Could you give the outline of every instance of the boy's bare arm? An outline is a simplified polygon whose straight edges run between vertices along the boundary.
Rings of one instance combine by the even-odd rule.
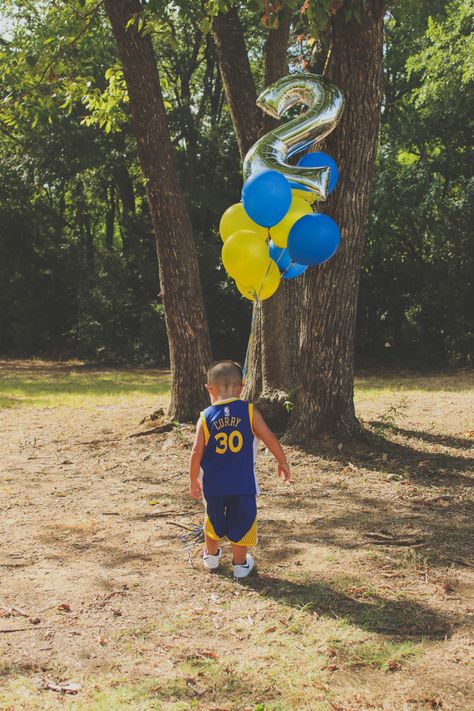
[[[195,439],[191,453],[189,466],[190,486],[190,493],[192,497],[196,499],[200,498],[202,490],[199,478],[201,463],[205,448],[205,442],[201,419],[197,423]]]
[[[272,454],[278,463],[278,476],[284,476],[285,481],[290,481],[290,469],[286,457],[278,440],[275,435],[266,424],[261,414],[256,410],[254,410],[253,421],[253,430],[257,438],[260,439]]]

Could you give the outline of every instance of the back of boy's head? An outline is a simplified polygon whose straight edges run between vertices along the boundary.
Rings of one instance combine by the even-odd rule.
[[[223,389],[228,389],[234,387],[242,386],[242,368],[236,362],[229,360],[222,360],[214,363],[210,366],[207,372],[207,384],[219,387]]]

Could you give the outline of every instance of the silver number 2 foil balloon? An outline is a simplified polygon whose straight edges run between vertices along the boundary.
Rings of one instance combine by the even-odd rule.
[[[305,167],[291,165],[286,161],[297,153],[307,149],[314,143],[323,139],[335,128],[344,108],[344,99],[340,90],[323,77],[308,73],[296,73],[280,79],[266,88],[257,99],[257,105],[274,118],[280,118],[292,107],[302,104],[308,107],[304,113],[267,133],[253,145],[245,157],[243,167],[244,180],[256,173],[266,169],[276,170],[284,175],[288,180],[308,188],[313,194],[316,200],[326,200],[330,173],[330,168]]]

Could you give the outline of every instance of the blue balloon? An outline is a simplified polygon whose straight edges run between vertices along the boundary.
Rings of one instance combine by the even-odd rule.
[[[289,181],[289,184],[292,189],[296,189],[304,191],[310,192],[309,188],[301,184],[291,181]]]
[[[287,248],[291,259],[299,264],[308,265],[321,264],[331,258],[337,250],[340,242],[340,232],[337,223],[327,215],[319,213],[314,213],[309,215],[305,215],[296,221],[290,230]]]
[[[328,194],[330,194],[335,188],[339,178],[339,171],[336,162],[327,154],[323,152],[306,153],[298,162],[298,166],[307,167],[330,167],[330,175],[328,189]]]
[[[307,265],[298,264],[292,261],[287,249],[277,247],[270,239],[269,246],[269,251],[271,259],[275,261],[279,268],[283,279],[289,279],[294,278],[304,273],[307,269]]]
[[[277,247],[271,239],[269,245],[269,250],[270,258],[275,261],[280,270],[280,271],[284,271],[290,266],[292,261],[287,249],[283,248]]]
[[[295,278],[303,274],[307,269],[309,265],[303,265],[293,262],[282,274],[282,279],[290,279]]]
[[[282,220],[289,210],[292,199],[292,193],[289,183],[281,173],[273,170],[266,170],[252,176],[245,182],[242,192],[242,200],[244,208],[250,218],[259,225],[266,227],[272,227]]]

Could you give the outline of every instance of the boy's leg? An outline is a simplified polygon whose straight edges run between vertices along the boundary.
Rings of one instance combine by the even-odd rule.
[[[220,541],[215,539],[216,538],[212,538],[206,534],[205,537],[206,548],[209,554],[213,555],[217,554],[219,547],[219,545]]]
[[[220,539],[226,535],[225,507],[223,497],[208,497],[208,500],[204,499],[205,508],[204,533],[207,553],[211,555],[217,555],[220,547]]]
[[[248,547],[247,546],[243,546],[233,543],[231,545],[233,557],[233,564],[237,565],[246,563]]]
[[[257,529],[256,520],[257,512],[255,495],[243,495],[239,496],[228,497],[226,516],[227,520],[227,536],[230,540],[233,554],[233,561],[234,565],[245,565],[247,561],[248,546],[255,546],[257,542]]]

